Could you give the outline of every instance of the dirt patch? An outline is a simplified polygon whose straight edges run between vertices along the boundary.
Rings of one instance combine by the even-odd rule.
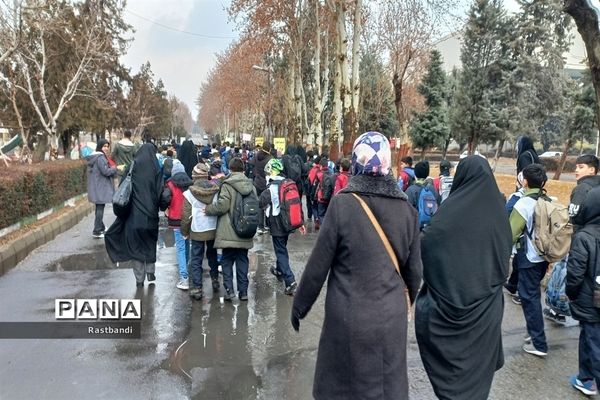
[[[552,197],[556,197],[561,204],[568,205],[570,201],[570,196],[573,189],[577,184],[574,182],[569,182],[549,180],[546,185],[547,194]],[[498,184],[500,191],[508,198],[515,190],[516,179],[514,175],[499,174],[495,174],[496,180]]]

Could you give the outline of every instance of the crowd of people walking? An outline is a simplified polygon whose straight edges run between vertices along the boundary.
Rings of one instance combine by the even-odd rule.
[[[290,323],[297,332],[327,282],[324,323],[318,349],[313,394],[316,399],[408,398],[408,383],[406,359],[407,328],[414,303],[416,334],[421,358],[438,399],[487,399],[495,372],[504,364],[501,327],[504,310],[503,286],[522,309],[526,324],[523,351],[544,358],[549,348],[544,332],[544,316],[569,317],[580,321],[579,372],[569,382],[586,395],[596,394],[600,378],[600,183],[598,158],[589,154],[577,158],[577,183],[568,206],[561,208],[545,190],[547,175],[529,137],[518,140],[516,191],[506,199],[499,189],[489,163],[480,156],[468,156],[456,166],[444,159],[439,163],[439,177],[430,178],[430,164],[425,159],[413,165],[412,157],[402,158],[396,178],[392,171],[390,143],[380,132],[366,132],[355,141],[351,156],[335,160],[292,143],[281,155],[267,142],[253,148],[245,146],[195,146],[191,140],[158,148],[152,143],[134,146],[128,133],[111,154],[110,143],[102,139],[88,161],[88,196],[96,206],[93,237],[103,237],[112,262],[131,261],[137,287],[154,280],[160,210],[164,212],[175,238],[179,279],[176,286],[196,300],[204,298],[202,265],[206,253],[214,297],[223,294],[224,301],[248,301],[248,252],[253,246],[255,236],[270,234],[276,261],[269,271],[282,285],[283,294],[294,296]],[[318,235],[302,276],[298,281],[290,265],[287,247],[289,236],[296,231],[304,235],[309,223]],[[106,230],[102,221],[104,205],[112,202],[115,175],[131,181],[130,208]],[[562,274],[563,308],[555,307],[547,300],[547,310],[542,309],[540,284],[550,265]],[[540,226],[540,219],[551,219],[561,232],[551,232]],[[362,229],[348,229],[348,221]]]

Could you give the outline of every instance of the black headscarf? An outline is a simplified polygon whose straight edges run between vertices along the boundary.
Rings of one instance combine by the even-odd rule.
[[[163,180],[162,176],[156,155],[156,147],[151,143],[146,143],[140,147],[136,154],[134,168],[132,174],[132,183],[133,193],[132,191],[133,206],[141,211],[150,218],[158,218],[159,199],[162,192],[163,185],[161,184]]]
[[[156,262],[156,245],[158,237],[159,207],[163,186],[163,177],[156,156],[156,147],[151,143],[146,143],[140,147],[136,154],[131,180],[132,184],[131,211],[126,219],[117,218],[106,233],[105,238],[106,249],[112,262],[134,260],[152,263]]]
[[[104,139],[100,139],[97,143],[96,150],[101,152],[104,145],[106,144],[110,144],[108,140]]]
[[[195,144],[190,140],[186,140],[182,145],[177,155],[177,159],[182,163],[188,176],[192,179],[192,174],[193,168],[199,163],[198,155]]]
[[[478,156],[469,156],[459,163],[448,199],[441,205],[424,234],[422,241],[422,254],[424,269],[424,280],[453,314],[459,314],[487,296],[503,283],[507,275],[508,261],[512,245],[511,229],[506,216],[505,205],[490,167],[486,160]]]
[[[440,207],[425,230],[421,243],[424,284],[416,303],[416,330],[421,356],[435,391],[439,398],[468,399],[487,398],[495,370],[499,369],[503,364],[501,329],[503,310],[502,285],[508,273],[508,262],[512,246],[511,231],[502,198],[492,172],[486,160],[476,155],[467,157],[459,163],[449,197]]]
[[[533,141],[530,137],[526,136],[521,136],[517,143],[517,173],[521,172],[525,167],[531,164],[538,163],[539,165],[540,161],[538,155],[534,147]]]

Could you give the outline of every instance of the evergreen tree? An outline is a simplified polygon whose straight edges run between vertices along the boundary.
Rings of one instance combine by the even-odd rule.
[[[423,156],[429,148],[443,143],[448,136],[450,131],[448,121],[447,109],[448,87],[447,89],[446,75],[442,67],[443,63],[441,53],[436,50],[432,50],[430,54],[430,58],[427,72],[418,88],[419,93],[425,98],[425,103],[427,107],[427,111],[417,116],[413,121],[410,132],[412,141],[415,146],[422,149]]]
[[[361,59],[360,68],[361,79],[360,82],[360,104],[358,117],[359,119],[359,131],[364,132],[373,130],[378,131],[383,134],[388,138],[397,136],[399,130],[399,126],[394,105],[394,97],[392,88],[382,62],[373,54],[364,54]]]
[[[503,132],[498,126],[498,122],[502,117],[494,107],[500,97],[499,92],[503,86],[493,77],[503,75],[496,72],[503,69],[499,63],[503,54],[503,36],[506,24],[506,19],[501,0],[476,0],[470,10],[461,51],[461,57],[462,67],[455,102],[454,116],[452,125],[453,137],[468,144],[469,151],[473,152],[479,142],[489,142],[497,139]]]

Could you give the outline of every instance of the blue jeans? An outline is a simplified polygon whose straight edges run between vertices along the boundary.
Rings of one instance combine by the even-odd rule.
[[[318,213],[318,217],[321,224],[321,226],[324,222],[324,220],[329,203],[318,203],[318,209],[317,207]]]
[[[533,263],[528,260],[524,251],[520,248],[515,256],[517,259],[516,264],[518,267],[518,293],[520,298],[528,332],[531,337],[532,343],[537,350],[547,352],[548,348],[545,335],[541,301],[540,283],[545,275],[548,266],[548,262],[544,262]]]
[[[315,221],[319,220],[318,213],[318,202],[316,201],[311,201],[310,205],[312,209],[312,215]]]
[[[589,323],[580,321],[580,325],[581,329],[579,339],[579,370],[578,379],[585,381],[595,379],[597,385],[600,386],[600,323]]]
[[[236,268],[236,276],[238,292],[241,293],[247,294],[248,286],[248,271],[249,267],[248,250],[246,249],[232,248],[226,248],[222,250],[222,255],[221,262],[223,278],[223,284],[226,290],[231,293],[234,293],[233,282],[233,265],[235,262]]]
[[[187,256],[188,252],[186,250],[186,241],[181,233],[180,229],[176,228],[173,229],[175,242],[176,252],[176,256],[179,269],[179,274],[181,279],[188,279],[187,260]]]
[[[203,271],[202,266],[205,249],[206,246],[206,254],[210,270],[210,275],[212,279],[218,279],[218,270],[217,251],[214,247],[214,240],[206,241],[199,241],[191,240],[191,274],[193,287],[202,288],[202,275]]]
[[[281,271],[286,287],[290,286],[295,281],[295,277],[290,267],[289,262],[289,257],[287,248],[288,236],[272,236],[273,247],[276,255],[276,268],[280,273]]]

